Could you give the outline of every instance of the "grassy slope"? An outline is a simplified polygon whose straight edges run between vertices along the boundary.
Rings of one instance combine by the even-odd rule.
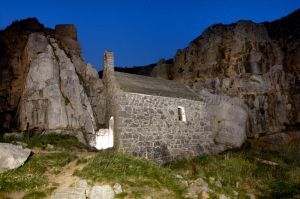
[[[148,192],[158,191],[166,197],[170,198],[181,198],[182,196],[183,188],[178,180],[172,175],[172,171],[168,168],[162,167],[155,164],[147,160],[144,160],[128,155],[114,152],[114,151],[107,150],[107,151],[98,152],[96,156],[93,159],[83,170],[75,172],[75,174],[83,178],[92,180],[94,182],[98,182],[105,181],[113,183],[117,182],[123,185],[124,190],[129,190],[128,194],[132,197],[136,197],[138,198],[145,194],[149,194]]]
[[[247,193],[253,193],[259,198],[300,198],[300,143],[298,142],[288,145],[281,146],[271,149],[266,149],[253,144],[246,144],[242,149],[234,151],[229,151],[221,154],[199,157],[192,160],[178,161],[162,166],[157,165],[149,161],[108,150],[95,153],[94,157],[89,159],[76,157],[76,152],[86,150],[84,146],[77,142],[75,138],[67,136],[60,137],[56,135],[36,137],[25,140],[30,148],[37,147],[40,149],[45,149],[46,153],[41,153],[35,154],[20,168],[0,174],[0,198],[3,193],[15,191],[26,191],[26,198],[42,198],[55,189],[55,185],[49,184],[45,172],[54,175],[58,175],[66,164],[74,160],[79,164],[83,163],[87,164],[82,170],[77,171],[73,174],[89,181],[89,183],[108,183],[112,185],[117,182],[121,184],[126,193],[117,196],[120,198],[141,198],[150,194],[156,198],[182,198],[187,190],[185,189],[178,179],[175,178],[175,174],[180,174],[186,181],[191,182],[200,177],[206,180],[210,187],[217,193],[211,195],[214,199],[218,194],[223,193],[234,198],[234,191],[239,193],[238,198],[247,198]],[[280,165],[273,166],[257,162],[254,158],[259,158],[276,162]],[[191,161],[195,162],[197,166],[197,174],[193,175],[191,167]],[[46,147],[49,142],[54,146],[54,151],[47,151]],[[223,186],[219,187],[215,186],[215,180],[220,180]]]
[[[230,196],[234,196],[233,192],[236,191],[240,194],[238,198],[246,198],[247,193],[253,193],[260,198],[300,198],[300,143],[296,142],[289,145],[283,145],[275,147],[271,149],[267,149],[260,147],[255,144],[246,144],[243,149],[235,151],[229,151],[222,154],[199,157],[194,159],[197,165],[197,175],[193,176],[187,171],[190,166],[190,163],[186,161],[181,161],[172,163],[168,166],[175,172],[181,173],[190,179],[201,177],[207,180],[213,189],[220,193],[224,193]],[[256,158],[273,161],[279,164],[278,166],[273,166],[255,161]],[[216,187],[213,179],[220,179],[223,185],[221,188]]]
[[[83,149],[86,147],[78,142],[76,138],[69,136],[47,135],[49,136],[36,136],[22,140],[17,140],[28,144],[28,148],[34,149],[34,151],[38,151],[37,153],[33,153],[29,159],[24,165],[17,169],[8,171],[0,174],[0,198],[3,198],[4,193],[22,191],[26,192],[25,198],[43,198],[54,190],[55,186],[48,184],[48,180],[47,175],[55,175],[60,173],[61,169],[70,162],[77,158],[75,151],[79,149]],[[39,151],[46,148],[48,143],[55,147],[55,151],[50,151],[46,150],[42,152]],[[1,142],[8,142],[15,143],[15,140],[1,140]]]

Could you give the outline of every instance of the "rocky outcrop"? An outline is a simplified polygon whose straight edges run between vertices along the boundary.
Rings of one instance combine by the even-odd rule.
[[[27,51],[23,51],[27,42],[28,36],[30,34],[33,32],[42,32],[44,28],[36,19],[32,18],[26,20],[22,22],[15,22],[10,26],[4,30],[0,32],[0,100],[0,130],[8,129],[17,128],[17,122],[16,113],[17,109],[24,87],[24,83],[26,79],[28,70],[28,61]]]
[[[228,25],[217,24],[210,27],[203,32],[203,34],[191,42],[187,48],[177,51],[172,63],[166,63],[161,61],[153,68],[152,75],[159,78],[173,79],[181,82],[193,89],[193,90],[200,94],[204,88],[213,94],[224,96],[225,95],[242,99],[248,108],[249,121],[247,125],[247,135],[250,137],[257,137],[263,134],[267,134],[287,130],[300,122],[300,107],[299,103],[300,97],[300,77],[299,72],[300,62],[299,58],[300,46],[300,10],[299,10],[284,18],[273,22],[259,24],[249,21],[239,21],[236,23]]]
[[[92,134],[95,127],[95,121],[90,103],[77,74],[76,75],[75,67],[71,61],[66,55],[64,51],[58,47],[56,40],[52,38],[48,40],[43,34],[33,33],[29,36],[25,49],[28,51],[29,69],[27,76],[23,93],[20,102],[18,110],[19,124],[20,130],[24,131],[28,128],[37,128],[51,130],[62,130],[79,131],[83,129],[86,133]]]
[[[248,134],[249,137],[258,136],[261,134],[278,132],[287,129],[288,125],[294,124],[298,122],[297,115],[299,112],[296,107],[298,102],[297,102],[296,97],[293,93],[293,86],[296,78],[295,74],[288,73],[284,72],[282,65],[275,65],[270,68],[268,72],[260,75],[254,74],[245,74],[233,77],[219,77],[204,79],[194,83],[193,86],[196,91],[201,92],[201,89],[206,88],[211,92],[220,95],[227,95],[233,97],[238,97],[243,100],[248,107],[249,111]]]
[[[0,160],[0,173],[5,171],[17,168],[23,165],[26,160],[27,160],[31,153],[31,150],[23,147],[19,145],[15,145],[7,143],[0,143],[0,155],[1,153]]]
[[[232,77],[244,73],[259,74],[267,72],[271,66],[282,63],[282,53],[277,43],[271,41],[265,26],[261,24],[256,24],[250,21],[240,21],[236,23],[228,26],[220,24],[212,26],[205,30],[201,36],[192,41],[188,48],[178,51],[174,59],[173,78],[178,79],[187,84],[190,84],[199,78],[210,78],[222,76],[225,77]],[[181,76],[186,77],[181,79]]]
[[[97,125],[103,125],[105,122],[105,107],[106,107],[104,95],[104,89],[102,81],[99,77],[98,73],[94,67],[90,64],[86,64],[80,55],[81,49],[79,44],[77,40],[77,31],[75,26],[71,24],[66,24],[62,25],[57,25],[55,28],[55,37],[60,41],[63,48],[66,54],[72,62],[76,70],[76,72],[86,92],[92,107]]]
[[[71,24],[66,24],[62,25],[57,25],[55,28],[55,37],[60,41],[63,48],[66,54],[72,62],[76,70],[76,72],[81,81],[81,82],[84,87],[91,104],[97,124],[103,126],[105,123],[105,106],[106,106],[104,98],[104,89],[102,81],[99,77],[99,75],[95,68],[90,64],[86,64],[80,55],[81,49],[79,44],[77,40],[77,31],[75,26]]]
[[[22,45],[17,52],[18,57],[8,57],[5,63],[1,63],[1,75],[10,81],[6,83],[2,82],[0,93],[1,99],[0,110],[4,124],[2,128],[8,130],[16,130],[27,131],[31,129],[39,129],[54,132],[61,132],[71,134],[77,136],[82,143],[87,141],[90,145],[94,145],[95,130],[98,123],[104,123],[104,108],[105,104],[102,99],[103,86],[96,70],[90,65],[85,64],[80,55],[80,46],[77,40],[77,33],[74,25],[58,25],[55,30],[45,29],[42,25],[38,31],[34,30],[29,32],[24,36],[23,30],[25,25],[31,27],[33,24],[27,24],[28,19],[20,22],[16,22],[21,32],[11,31],[11,37],[17,37],[17,32],[23,36]],[[5,67],[14,73],[6,73]],[[10,49],[6,46],[2,46],[5,51]],[[6,42],[7,38],[2,38],[1,42]],[[19,80],[15,83],[14,77]],[[16,41],[20,46],[21,41]],[[1,34],[7,34],[4,30]],[[39,24],[35,19],[34,23]],[[7,106],[8,102],[12,105]],[[16,60],[20,61],[16,64]],[[10,52],[9,55],[14,54]]]
[[[85,90],[87,94],[94,113],[95,120],[96,120],[97,127],[98,129],[100,125],[103,127],[106,122],[105,123],[106,104],[105,95],[105,91],[103,83],[101,79],[99,79],[98,73],[95,68],[91,65],[87,64],[85,68],[83,76],[84,78],[84,84]]]
[[[243,101],[238,98],[232,98],[227,96],[221,95],[217,95],[209,93],[209,92],[203,88],[199,94],[207,105],[206,106],[207,117],[209,118],[210,123],[212,130],[214,133],[214,140],[215,144],[220,145],[227,149],[228,148],[232,148],[241,147],[247,138],[246,134],[246,130],[248,115],[248,108],[243,102]]]

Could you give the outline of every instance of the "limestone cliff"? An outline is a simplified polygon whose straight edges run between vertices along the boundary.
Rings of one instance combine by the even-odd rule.
[[[97,123],[104,123],[104,102],[101,101],[102,97],[103,86],[102,82],[99,78],[96,70],[90,65],[86,65],[80,55],[80,46],[77,40],[77,32],[74,25],[59,25],[53,30],[45,28],[35,19],[28,19],[17,22],[14,22],[11,26],[0,32],[0,66],[1,70],[0,77],[1,81],[0,88],[0,124],[2,130],[23,130],[37,129],[49,131],[69,133],[73,134],[83,141],[87,141],[92,145],[94,132]]]
[[[273,22],[259,24],[249,21],[239,21],[233,24],[228,25],[218,24],[212,26],[205,30],[202,35],[192,41],[188,47],[182,50],[178,50],[172,62],[160,61],[153,69],[152,76],[177,80],[187,85],[195,91],[201,94],[203,88],[214,94],[242,98],[249,108],[248,137],[256,137],[263,134],[282,131],[299,124],[300,120],[300,52],[300,10],[299,10],[286,17]]]

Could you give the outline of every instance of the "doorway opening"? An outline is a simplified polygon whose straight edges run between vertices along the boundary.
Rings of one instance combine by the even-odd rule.
[[[96,144],[95,146],[97,150],[103,149],[112,148],[114,144],[114,137],[113,133],[114,125],[114,119],[112,116],[109,121],[109,128],[107,129],[99,129],[96,133]]]

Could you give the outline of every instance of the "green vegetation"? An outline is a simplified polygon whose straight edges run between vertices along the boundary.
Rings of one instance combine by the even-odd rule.
[[[242,150],[229,151],[222,154],[205,156],[196,158],[193,160],[197,166],[197,174],[193,177],[191,169],[191,163],[188,161],[180,161],[169,164],[168,167],[174,171],[172,172],[180,173],[188,179],[195,179],[200,177],[206,180],[213,189],[219,193],[223,193],[229,196],[233,197],[236,190],[239,194],[239,198],[246,198],[247,193],[252,193],[261,198],[300,198],[300,143],[297,142],[289,145],[281,145],[268,149],[259,146],[254,143],[245,145]],[[258,158],[278,163],[277,166],[266,164],[256,161]],[[218,179],[221,181],[223,186],[221,188],[216,186],[214,182]]]
[[[88,162],[88,159],[84,158],[78,158],[76,162],[76,165],[84,164]]]
[[[76,159],[77,157],[75,153],[71,150],[78,149],[76,150],[85,148],[85,146],[78,142],[76,138],[71,136],[66,135],[62,136],[51,134],[52,135],[35,136],[26,138],[23,140],[17,140],[27,143],[29,148],[34,148],[41,149],[46,148],[47,144],[50,144],[54,146],[55,151],[51,152],[44,153],[42,152],[34,153],[24,165],[17,169],[8,171],[0,174],[0,198],[4,197],[3,194],[11,192],[26,191],[24,198],[43,198],[50,193],[56,188],[49,184],[47,175],[56,175],[61,172],[62,168],[70,162]],[[17,141],[13,140],[9,141],[13,143]]]
[[[65,150],[69,151],[78,150],[90,150],[87,146],[82,143],[78,142],[77,138],[73,136],[67,135],[62,135],[51,133],[52,134],[40,135],[34,135],[30,137],[30,136],[25,135],[24,139],[3,140],[3,138],[2,138],[1,142],[8,142],[15,143],[19,141],[22,142],[26,143],[28,146],[28,148],[32,148],[37,147],[37,148],[46,149],[48,144],[52,145],[55,149],[60,150]]]
[[[31,137],[24,140],[28,145],[29,148],[36,147],[43,148],[43,149],[47,147],[48,144],[52,145],[57,149],[62,149],[70,151],[81,149],[81,150],[85,149],[87,150],[88,149],[87,146],[82,143],[78,142],[77,138],[73,136],[67,135],[50,134],[48,135],[36,135]]]
[[[41,192],[45,191],[46,193],[49,188],[48,185],[48,180],[46,174],[56,174],[60,172],[62,167],[63,167],[71,161],[77,157],[74,154],[59,152],[58,153],[44,154],[35,154],[31,157],[29,161],[27,162],[21,167],[17,169],[8,171],[0,174],[0,197],[2,192],[3,193],[17,191],[26,191],[29,195],[34,194],[36,199],[38,195],[42,195]]]
[[[119,194],[116,194],[115,198],[117,199],[121,199],[126,197],[128,194],[129,193],[123,192]]]
[[[157,190],[167,189],[173,192],[171,195],[175,194],[177,198],[181,198],[183,190],[184,189],[180,186],[180,182],[175,178],[170,169],[159,166],[150,161],[144,160],[128,155],[120,153],[115,152],[111,150],[104,151],[98,152],[96,156],[87,164],[85,168],[80,171],[76,171],[74,174],[82,178],[89,179],[94,182],[101,181],[105,180],[109,182],[118,182],[126,186],[131,190],[133,190],[132,195],[138,198],[142,196],[146,189],[159,189]]]
[[[71,136],[50,134],[25,138],[22,142],[26,142],[28,146],[36,151],[22,167],[0,174],[0,198],[4,198],[6,193],[24,191],[25,195],[24,198],[43,198],[49,195],[59,185],[54,183],[49,183],[48,175],[57,176],[67,164],[75,160],[75,165],[84,169],[75,171],[74,175],[78,176],[83,179],[87,179],[91,184],[98,183],[108,183],[112,185],[118,182],[126,192],[116,195],[116,198],[142,198],[150,194],[156,194],[153,198],[183,198],[187,190],[183,185],[182,181],[193,182],[196,178],[201,178],[208,182],[209,186],[215,193],[210,194],[211,198],[218,198],[218,194],[224,194],[233,198],[238,193],[237,198],[250,198],[246,195],[251,192],[258,198],[300,198],[300,142],[295,142],[288,145],[279,145],[271,148],[264,147],[254,141],[245,144],[242,149],[228,151],[221,154],[198,157],[191,160],[176,161],[162,166],[160,166],[150,161],[111,150],[106,150],[95,153],[86,152],[88,149],[75,138]],[[268,160],[279,165],[271,165],[260,160]],[[193,174],[192,163],[196,163],[196,175]],[[177,179],[175,175],[181,175],[184,179]],[[48,150],[48,144],[52,145],[54,149]],[[217,186],[216,181],[221,181],[222,186]]]

